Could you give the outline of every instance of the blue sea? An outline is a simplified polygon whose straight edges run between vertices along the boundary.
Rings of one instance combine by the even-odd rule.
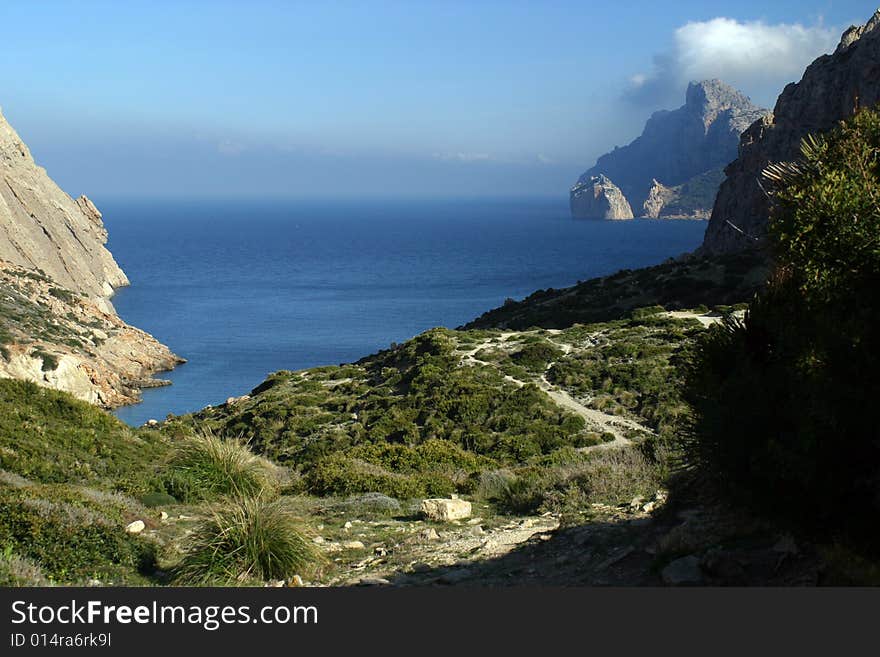
[[[132,425],[196,410],[248,392],[273,371],[350,362],[436,326],[457,327],[510,298],[521,298],[538,289],[563,286],[618,270],[654,264],[697,247],[707,224],[693,221],[592,222],[571,220],[565,199],[556,200],[252,202],[107,201],[100,204],[110,236],[109,247],[133,283],[114,297],[116,309],[127,322],[148,331],[189,362],[164,376],[174,385],[144,391],[143,403],[119,409],[116,415]]]

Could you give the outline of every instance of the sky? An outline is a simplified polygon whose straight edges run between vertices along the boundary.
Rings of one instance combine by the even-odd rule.
[[[709,2],[466,1],[344,2],[141,0],[4,0],[0,5],[0,106],[39,162],[68,193],[96,198],[418,198],[560,196],[603,153],[636,137],[653,111],[681,106],[687,81],[717,77],[737,86],[759,104],[770,107],[785,84],[798,80],[812,59],[834,49],[844,28],[867,21],[878,2],[824,0]]]

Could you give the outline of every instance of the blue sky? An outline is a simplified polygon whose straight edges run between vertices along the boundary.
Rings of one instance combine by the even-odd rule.
[[[417,197],[566,195],[569,184],[603,152],[634,139],[652,110],[680,106],[688,78],[720,77],[735,84],[761,104],[771,105],[784,84],[795,80],[814,57],[833,48],[843,28],[869,19],[876,2],[835,1],[643,2],[426,2],[392,2],[58,1],[3,0],[0,13],[4,31],[0,69],[0,105],[40,162],[68,193],[105,197]]]

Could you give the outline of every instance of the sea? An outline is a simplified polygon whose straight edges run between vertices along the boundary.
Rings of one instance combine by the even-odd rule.
[[[152,334],[189,362],[159,377],[172,381],[171,386],[145,390],[140,404],[119,408],[115,415],[133,425],[201,409],[249,392],[272,372],[354,361],[436,326],[456,328],[510,298],[521,299],[536,290],[563,287],[622,269],[651,265],[691,250],[700,244],[707,223],[698,221],[642,220],[611,222],[572,220],[564,199],[473,200],[255,201],[105,200],[100,204],[110,236],[109,247],[132,283],[118,292],[112,301],[123,320]]]

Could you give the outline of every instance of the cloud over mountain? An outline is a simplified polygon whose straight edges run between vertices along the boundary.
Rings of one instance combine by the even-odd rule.
[[[689,81],[710,78],[719,78],[749,93],[760,102],[771,103],[784,85],[799,78],[805,66],[818,56],[835,48],[838,38],[838,30],[821,25],[805,26],[801,24],[768,24],[762,21],[739,21],[729,18],[719,17],[707,21],[689,22],[675,30],[671,49],[655,55],[651,71],[637,73],[630,78],[630,85],[624,95],[632,103],[654,107],[665,104],[680,95],[682,89]]]

